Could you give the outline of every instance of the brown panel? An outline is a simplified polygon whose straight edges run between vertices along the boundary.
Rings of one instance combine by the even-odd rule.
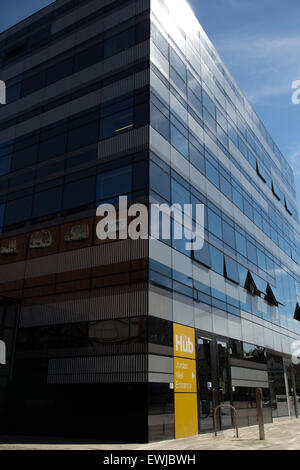
[[[49,255],[54,254],[58,252],[59,237],[60,233],[59,230],[59,226],[55,226],[55,227],[48,228],[43,230],[50,232],[52,239],[52,245],[46,248],[29,248],[29,245],[28,248],[28,259],[32,259],[35,258]],[[29,244],[30,236],[33,234],[38,232],[36,231],[29,234],[29,238],[28,242]]]
[[[43,286],[34,288],[24,289],[24,298],[31,298],[49,295],[53,294],[55,290],[55,286],[53,285],[49,285],[51,286]]]
[[[56,284],[56,292],[59,293],[68,292],[72,292],[81,290],[85,290],[90,288],[90,281],[91,280],[87,279],[86,280],[82,280],[67,282]]]
[[[24,234],[26,235],[22,235],[9,238],[1,240],[0,247],[2,247],[6,241],[16,241],[16,245],[17,253],[15,254],[6,255],[0,254],[0,265],[4,265],[9,263],[21,261],[25,259],[27,250],[28,234]]]
[[[75,221],[65,224],[60,227],[61,233],[60,240],[59,251],[67,251],[79,249],[89,247],[93,244],[94,232],[94,224],[95,218],[91,217],[91,218],[82,219],[82,220]],[[66,241],[65,236],[72,227],[79,226],[81,225],[88,225],[88,237],[86,240],[78,241]]]
[[[148,272],[147,270],[143,270],[141,271],[137,271],[131,272],[131,274],[130,279],[132,283],[141,282],[146,282],[148,279]]]
[[[92,283],[93,288],[100,287],[107,287],[116,285],[120,285],[129,284],[130,282],[130,273],[120,273],[122,274],[117,274],[109,276],[93,279],[93,285]]]
[[[13,290],[21,290],[23,286],[23,282],[20,280],[21,281],[17,281],[5,282],[0,284],[0,292],[2,293],[7,292]]]
[[[91,273],[91,270],[87,268],[88,269],[82,269],[74,271],[59,273],[56,276],[56,282],[61,282],[74,281],[82,279],[86,279],[90,277]]]
[[[92,269],[92,276],[95,277],[100,277],[114,274],[119,273],[125,273],[130,271],[130,262],[123,262],[119,263],[115,263],[110,265],[105,265],[96,267]]]
[[[55,283],[55,274],[51,274],[51,275],[37,277],[26,279],[24,281],[24,288],[28,288],[53,284]]]

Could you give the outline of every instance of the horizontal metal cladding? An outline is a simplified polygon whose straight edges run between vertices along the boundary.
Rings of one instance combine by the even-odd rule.
[[[38,50],[29,56],[21,57],[19,61],[3,68],[3,78],[6,80],[39,65],[45,61],[45,55],[49,61],[54,57],[55,57],[68,51],[86,41],[91,40],[110,29],[118,26],[128,20],[133,20],[137,14],[140,14],[149,9],[149,4],[146,3],[138,7],[133,3],[126,6],[103,17],[96,18],[87,25],[68,34],[63,38],[47,45],[47,46]]]
[[[20,321],[20,327],[29,327],[45,325],[50,325],[108,319],[134,317],[147,315],[148,311],[148,283],[140,283],[137,285],[121,286],[90,291],[83,296],[83,293],[75,293],[71,295],[55,296],[44,301],[46,303],[24,303],[21,308]]]
[[[145,342],[144,344],[124,344],[102,345],[90,347],[73,348],[49,349],[45,350],[41,349],[37,351],[33,350],[27,351],[22,350],[22,351],[17,352],[17,357],[24,359],[58,358],[65,357],[91,356],[92,355],[101,356],[105,356],[141,354],[147,354],[148,346]]]
[[[143,382],[147,381],[148,358],[146,354],[138,355],[104,356],[74,358],[54,359],[50,360],[48,366],[48,383],[75,382],[100,382],[104,383],[117,382]]]
[[[119,154],[126,153],[131,151],[136,152],[144,150],[149,141],[149,125],[141,128],[137,129],[119,136],[114,137],[98,143],[98,159],[103,160],[110,158],[114,155],[116,159]]]
[[[89,383],[144,383],[148,381],[147,372],[131,372],[133,373],[111,374],[86,374],[54,375],[48,375],[47,380],[47,384],[54,384]]]
[[[0,144],[13,138],[21,136],[39,129],[45,126],[57,123],[59,115],[59,120],[67,118],[102,103],[126,93],[143,87],[149,85],[150,81],[150,71],[142,71],[132,76],[119,81],[96,91],[32,118],[17,125],[4,130],[0,132]],[[149,42],[149,40],[130,49],[91,67],[40,90],[13,103],[8,106],[1,109],[1,120],[5,119],[9,119],[13,116],[29,109],[36,105],[40,106],[45,100],[49,101],[52,98],[58,98],[62,97],[73,89],[77,89],[102,75],[105,69],[105,76],[110,72],[131,64],[139,60],[147,57]]]
[[[88,4],[84,5],[83,6],[71,11],[71,12],[66,14],[62,17],[52,22],[51,27],[51,35],[55,34],[61,31],[74,23],[80,19],[86,17],[86,16],[96,12],[100,8],[102,8],[111,4],[115,1],[113,0],[102,0],[100,3],[99,0],[88,1]]]
[[[116,241],[113,243],[106,243],[88,248],[80,249],[25,261],[0,266],[0,282],[6,282],[53,274],[79,270],[92,267],[101,266],[144,258],[148,256],[148,240],[125,240],[123,241]]]

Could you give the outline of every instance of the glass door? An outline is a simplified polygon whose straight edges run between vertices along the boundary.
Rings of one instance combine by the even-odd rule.
[[[225,341],[217,341],[217,380],[218,390],[217,397],[218,405],[225,405],[220,410],[219,415],[219,421],[220,419],[219,427],[222,429],[232,426],[232,412],[231,408],[226,406],[227,405],[231,405],[231,384],[230,375],[229,356],[229,352],[228,343]]]
[[[199,428],[199,433],[208,432],[213,432],[214,428],[214,410],[219,405],[231,405],[231,387],[228,342],[201,336],[197,338],[197,368],[198,400]],[[231,408],[223,407],[217,413],[217,429],[223,429],[228,427],[232,427],[232,413]]]
[[[213,394],[212,363],[211,365],[212,349],[212,340],[204,338],[197,338],[197,371],[198,393],[198,403],[199,425],[199,433],[208,432],[213,432],[214,426],[213,418],[214,406],[215,406]]]

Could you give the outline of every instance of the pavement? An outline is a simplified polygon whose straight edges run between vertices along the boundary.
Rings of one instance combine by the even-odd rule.
[[[24,438],[0,437],[0,450],[112,450],[147,450],[221,450],[300,450],[300,420],[289,418],[265,425],[265,432],[266,438],[263,442],[259,440],[258,426],[239,429],[239,439],[235,438],[233,429],[220,432],[217,437],[211,434],[206,434],[182,439],[158,442],[147,444],[105,444],[82,442],[60,442],[54,439],[50,439],[42,442],[37,438]]]

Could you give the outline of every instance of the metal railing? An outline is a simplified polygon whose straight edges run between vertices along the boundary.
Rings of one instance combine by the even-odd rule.
[[[239,438],[239,432],[237,424],[237,412],[234,406],[230,405],[226,404],[228,405],[218,405],[214,410],[214,428],[216,438],[217,436],[217,423],[216,414],[218,409],[223,408],[229,408],[233,409],[234,413],[234,424],[236,432],[236,438]]]

